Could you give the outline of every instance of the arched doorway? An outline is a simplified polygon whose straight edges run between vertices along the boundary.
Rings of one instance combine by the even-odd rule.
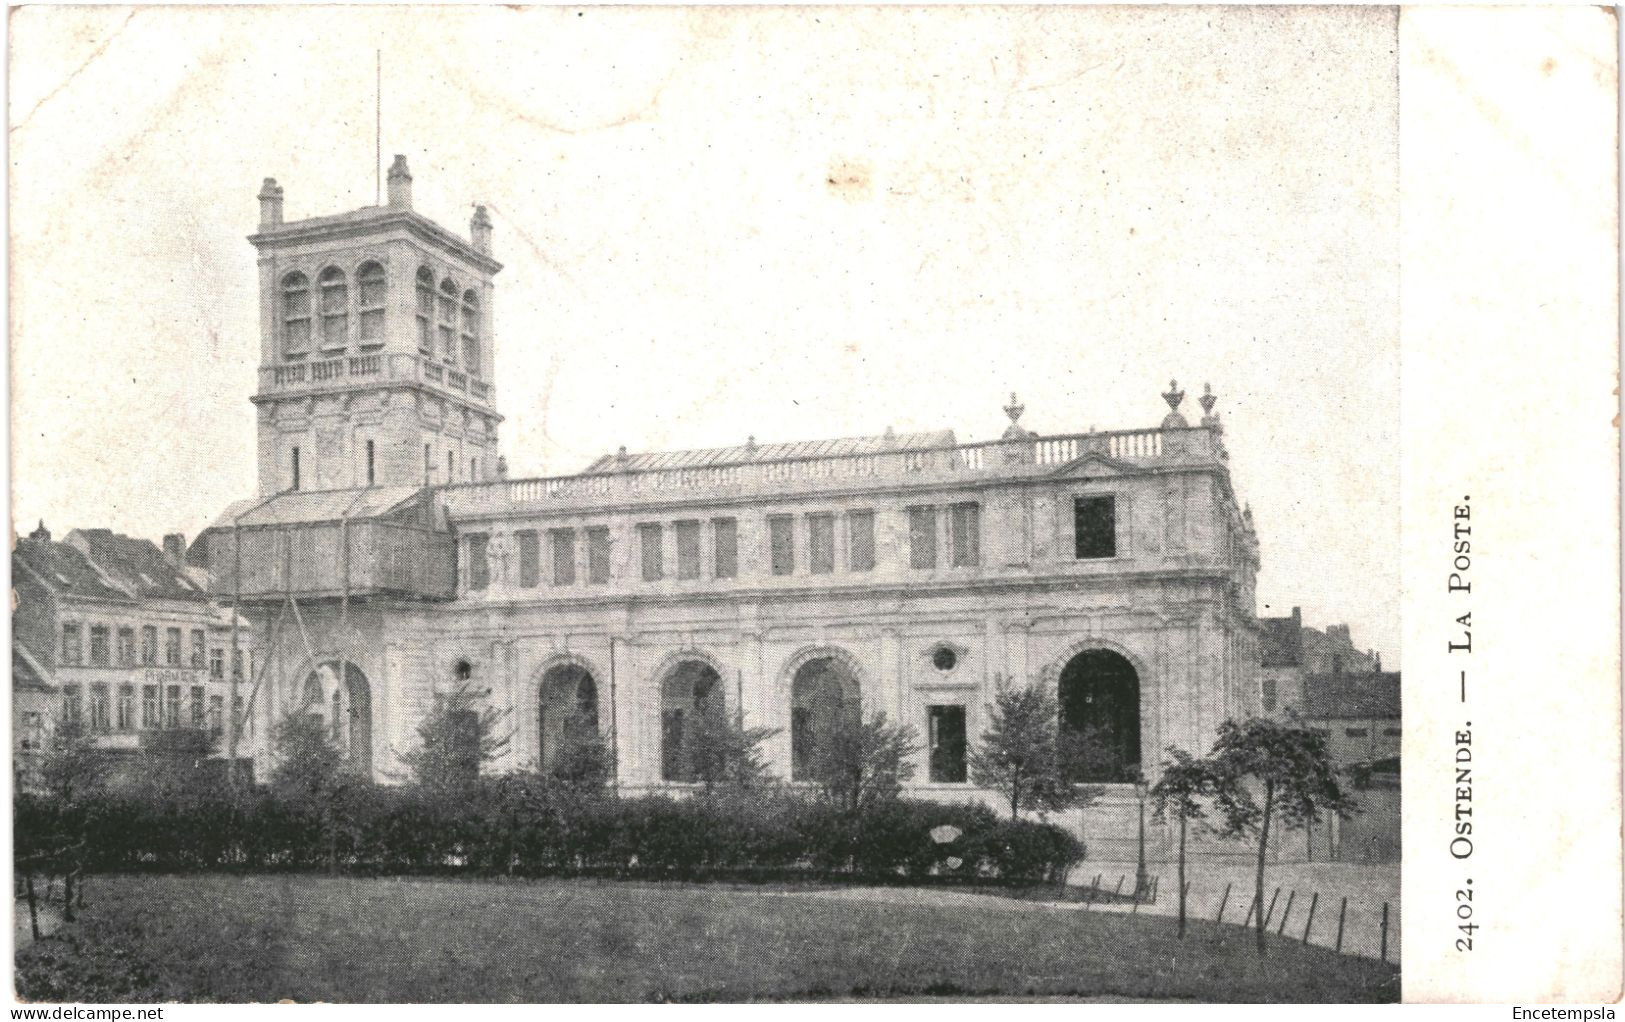
[[[861,693],[858,679],[848,666],[832,655],[810,659],[797,669],[792,681],[791,704],[791,780],[809,780],[813,778],[820,745],[826,741],[836,723],[844,718],[848,721],[861,718]]]
[[[1124,656],[1111,650],[1095,649],[1080,652],[1069,660],[1059,675],[1059,696],[1063,753],[1068,777],[1075,782],[1117,783],[1133,782],[1140,776],[1141,756],[1140,707],[1140,680],[1134,667]]]
[[[708,663],[698,660],[682,660],[673,666],[662,681],[662,716],[661,749],[662,779],[668,781],[693,781],[691,768],[684,754],[684,739],[702,715],[719,714],[724,710],[723,688],[719,672]]]
[[[331,740],[344,755],[351,771],[370,779],[372,775],[372,707],[368,680],[359,667],[347,661],[328,661],[318,665],[306,678],[302,694],[302,710],[320,717],[328,729]]]
[[[544,772],[553,768],[570,742],[580,736],[596,735],[598,730],[598,697],[596,680],[587,668],[577,663],[563,663],[552,667],[543,674],[538,693],[538,765]]]

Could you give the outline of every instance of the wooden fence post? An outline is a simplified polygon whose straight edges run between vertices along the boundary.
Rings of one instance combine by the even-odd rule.
[[[1126,879],[1124,875],[1120,875],[1119,881],[1114,890],[1114,900],[1120,897],[1121,889]]]
[[[1228,881],[1222,897],[1220,906],[1215,920],[1216,924],[1221,923],[1228,900],[1232,884]]]
[[[1309,908],[1302,941],[1305,944],[1309,943],[1309,939],[1315,912],[1318,902],[1318,892],[1313,892],[1312,897],[1311,904]]]
[[[1344,929],[1344,925],[1348,898],[1346,896],[1342,898],[1339,914],[1335,950],[1340,954],[1343,941]]]
[[[1256,892],[1250,900],[1248,910],[1241,925],[1247,927],[1253,917],[1257,907],[1259,907]]]
[[[1280,888],[1278,885],[1274,891],[1270,900],[1268,908],[1263,918],[1263,925],[1266,929],[1273,917],[1273,910],[1277,902]]]
[[[1389,929],[1389,903],[1385,901],[1382,910],[1380,944],[1380,958],[1386,964]]]
[[[1278,930],[1278,935],[1284,935],[1284,930],[1290,914],[1295,898],[1295,889],[1289,892],[1289,900],[1284,909]]]
[[[1098,891],[1099,876],[1097,875],[1090,885],[1088,897],[1086,898],[1084,911],[1088,912]]]
[[[36,942],[40,940],[41,936],[38,919],[37,899],[32,868],[31,866],[25,874],[26,884],[26,895],[30,918],[32,938]]]

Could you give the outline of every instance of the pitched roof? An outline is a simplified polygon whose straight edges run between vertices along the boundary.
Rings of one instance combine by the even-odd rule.
[[[1259,621],[1262,628],[1260,639],[1262,666],[1269,667],[1298,666],[1302,660],[1301,629],[1297,620],[1291,617],[1261,617]]]
[[[1303,717],[1310,718],[1399,718],[1401,714],[1401,697],[1400,672],[1371,672],[1367,673],[1313,674],[1305,677]]]
[[[46,679],[46,671],[37,658],[35,658],[14,635],[12,647],[12,683],[14,688],[44,689],[50,690],[51,686]]]
[[[647,452],[628,454],[624,458],[616,454],[601,456],[586,467],[583,474],[600,474],[621,471],[647,471],[663,469],[705,467],[731,464],[939,449],[955,446],[957,442],[952,429],[923,432],[765,444],[749,444],[718,448]]]
[[[69,546],[77,539],[85,543],[90,558],[101,570],[119,583],[121,587],[143,598],[153,598],[201,601],[207,599],[207,594],[198,586],[151,541],[127,536],[103,528],[74,530],[68,537]]]
[[[15,543],[12,554],[14,573],[21,564],[57,592],[92,599],[128,602],[134,598],[133,594],[117,587],[114,580],[100,572],[83,551],[67,543],[45,539],[21,538]]]
[[[375,517],[397,510],[419,494],[422,488],[412,486],[381,486],[375,487],[317,491],[287,491],[269,497],[233,503],[209,528],[229,529],[236,525],[249,527],[326,522]]]

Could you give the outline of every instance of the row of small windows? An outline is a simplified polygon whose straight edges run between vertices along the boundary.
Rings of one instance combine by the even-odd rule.
[[[158,626],[141,626],[137,646],[137,630],[132,626],[113,628],[104,624],[91,624],[88,629],[89,640],[87,660],[85,641],[86,627],[80,622],[71,621],[62,623],[59,663],[63,665],[85,665],[97,667],[161,666]],[[208,648],[204,629],[191,629],[189,657],[183,661],[183,628],[169,627],[164,630],[161,665],[171,667],[189,666],[195,669],[208,669],[213,680],[224,680],[226,649],[220,647]],[[243,649],[232,654],[233,676],[240,681],[243,676]]]
[[[305,273],[293,271],[282,277],[280,321],[284,357],[300,358],[308,353],[314,336],[324,351],[342,350],[354,342],[364,349],[380,347],[385,342],[386,273],[380,262],[364,262],[355,273],[355,301],[352,306],[349,281],[343,269],[332,265],[319,272],[314,287]],[[437,355],[448,365],[460,365],[473,375],[481,375],[479,299],[474,289],[462,289],[449,276],[436,286],[433,272],[427,266],[419,268],[416,278],[416,313],[419,350],[430,357]],[[351,331],[352,316],[358,326],[353,339]]]
[[[837,563],[837,537],[843,540],[840,561],[846,572],[867,573],[876,567],[875,510],[863,509],[843,513],[769,514],[766,519],[768,567],[773,576],[790,576],[802,571],[814,575],[835,573]],[[650,582],[663,581],[674,567],[677,580],[734,579],[739,571],[737,518],[721,517],[707,521],[647,522],[636,525],[640,578]],[[923,505],[907,506],[910,568],[929,571],[940,566],[975,567],[982,564],[980,504],[963,502],[945,506]],[[551,585],[606,584],[611,577],[610,534],[607,527],[553,529],[545,533],[552,566]],[[1076,500],[1076,557],[1082,560],[1116,556],[1114,498],[1110,495]],[[523,529],[515,534],[518,551],[518,585],[528,589],[541,583],[542,532]],[[467,586],[474,591],[490,585],[489,537],[482,533],[469,536]],[[580,533],[585,533],[585,566],[579,562]],[[667,546],[675,547],[675,565],[668,560]]]
[[[140,715],[137,719],[136,686],[132,684],[119,685],[115,694],[107,684],[88,685],[88,706],[80,685],[67,683],[62,690],[61,721],[72,727],[99,733],[182,728],[206,729],[218,735],[224,730],[224,696],[207,694],[204,686],[191,686],[184,702],[182,685],[161,686],[153,684],[141,686]],[[242,696],[236,696],[234,702],[235,713],[240,721],[243,709]]]
[[[1343,735],[1348,738],[1368,738],[1370,729],[1364,727],[1346,727]],[[1382,736],[1388,738],[1398,738],[1402,736],[1402,729],[1398,727],[1386,727],[1381,729]],[[1322,728],[1312,728],[1313,733],[1323,738],[1331,738],[1331,729]]]

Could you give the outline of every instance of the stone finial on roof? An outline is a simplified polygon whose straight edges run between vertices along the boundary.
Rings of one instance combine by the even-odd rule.
[[[896,434],[893,426],[888,425],[883,435],[882,440],[886,447],[893,447],[896,443]]]
[[[1188,428],[1188,422],[1178,410],[1185,396],[1184,392],[1179,390],[1176,380],[1170,380],[1169,391],[1161,394],[1171,410],[1162,422],[1161,428],[1165,429],[1178,428]]]
[[[29,534],[29,539],[42,542],[49,542],[51,539],[51,534],[41,519],[36,529]]]
[[[262,227],[278,226],[283,222],[283,191],[274,178],[268,177],[263,180],[262,188],[257,196],[260,204],[260,223]]]
[[[387,174],[388,206],[408,209],[412,209],[412,176],[409,171],[405,154],[396,154]]]
[[[622,470],[626,470],[629,461],[629,457],[627,449],[625,445],[620,445],[615,456],[616,467]]]
[[[1003,433],[1004,440],[1017,440],[1029,438],[1032,434],[1019,425],[1019,420],[1026,408],[1019,401],[1016,394],[1013,390],[1010,395],[1010,402],[1003,410],[1010,420],[1010,424]]]
[[[507,479],[509,469],[505,456],[499,455],[496,464],[496,471],[498,479]]]
[[[1201,422],[1204,427],[1220,428],[1220,417],[1212,411],[1218,399],[1212,392],[1211,385],[1204,383],[1204,392],[1199,400],[1204,412]]]
[[[747,454],[754,455],[757,449],[757,442],[754,434],[747,435],[747,439],[745,447]]]
[[[492,243],[492,223],[485,205],[477,204],[470,222],[470,238],[474,248],[484,254],[490,254]]]

